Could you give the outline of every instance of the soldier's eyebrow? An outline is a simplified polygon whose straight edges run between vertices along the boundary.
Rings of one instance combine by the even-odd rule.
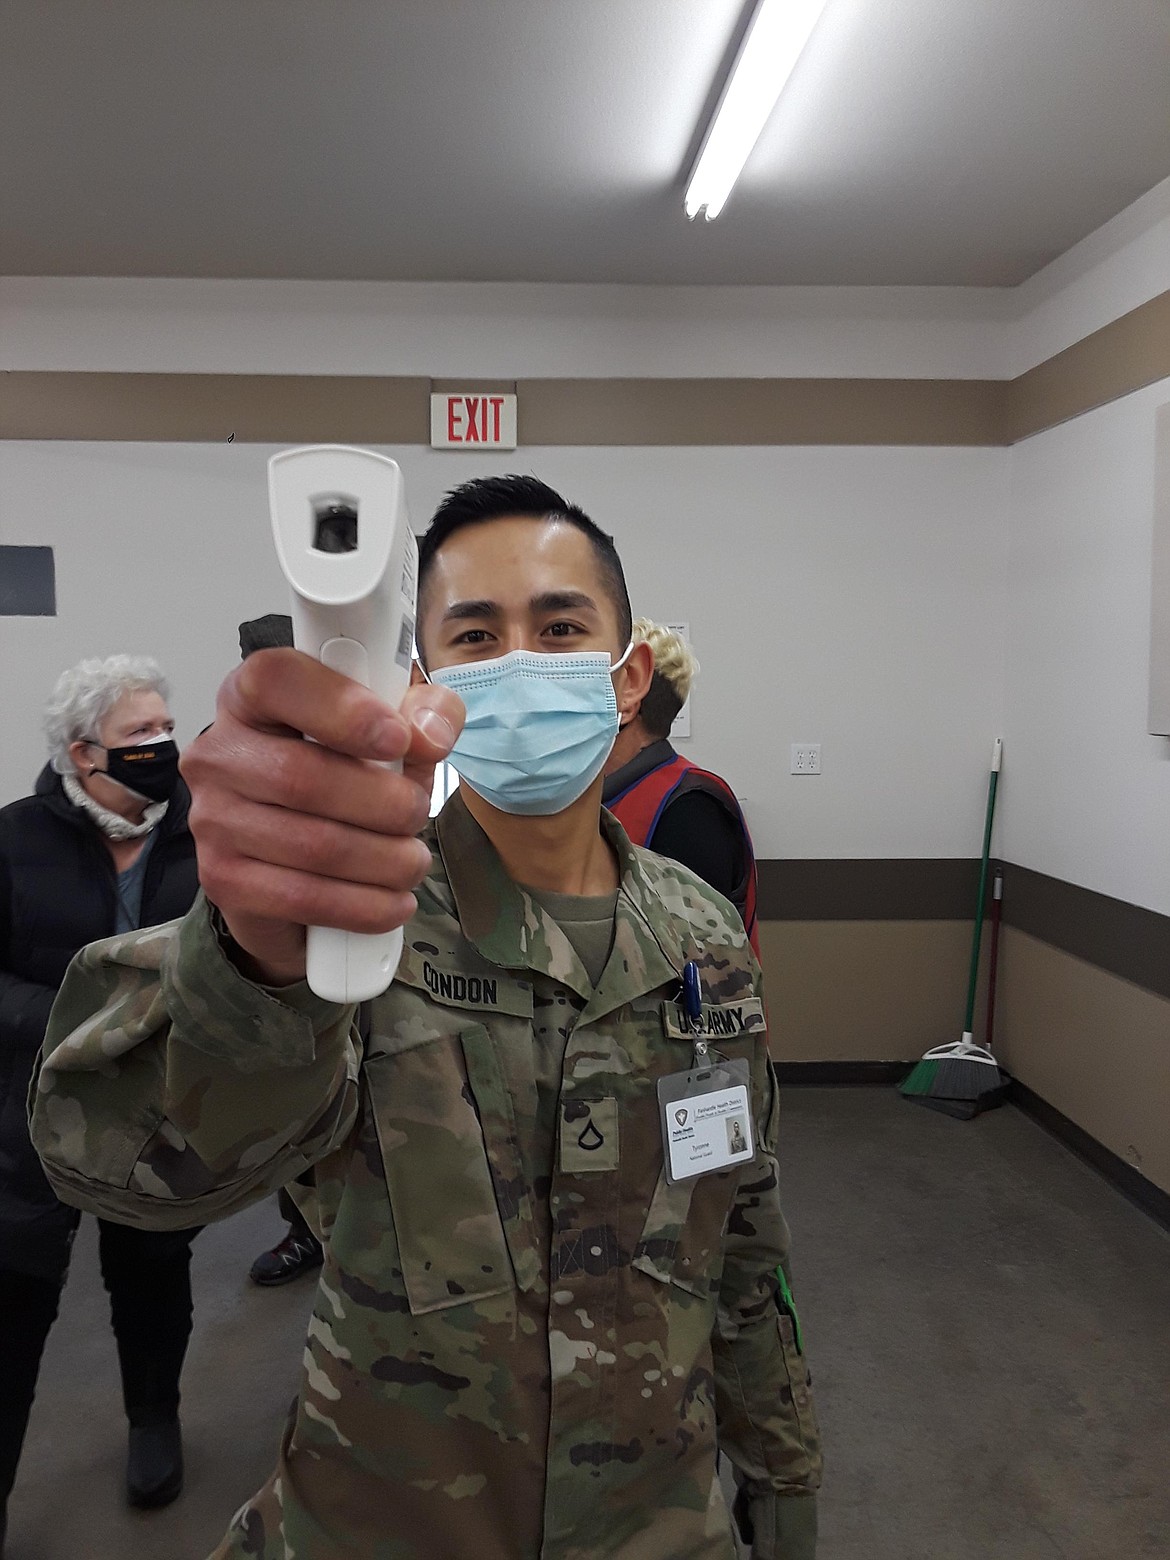
[[[567,588],[543,592],[529,599],[528,610],[534,616],[565,611],[599,611],[596,601],[585,592]],[[442,622],[472,620],[497,619],[505,615],[502,606],[497,602],[485,598],[463,600],[452,603],[443,613]]]
[[[498,603],[485,599],[470,599],[453,603],[444,612],[442,622],[472,619],[499,618],[502,610]]]
[[[551,612],[589,610],[597,613],[598,609],[596,601],[585,593],[577,590],[567,589],[542,593],[530,599],[529,608],[533,616]]]

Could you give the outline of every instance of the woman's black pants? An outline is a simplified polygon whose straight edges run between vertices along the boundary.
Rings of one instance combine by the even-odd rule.
[[[119,1358],[125,1411],[131,1426],[140,1427],[173,1421],[180,1403],[179,1381],[192,1323],[192,1303],[189,1271],[191,1243],[200,1230],[149,1231],[98,1220],[100,1261]],[[12,1488],[34,1396],[43,1348],[57,1314],[68,1265],[68,1256],[58,1278],[30,1275],[0,1267],[0,1514]]]

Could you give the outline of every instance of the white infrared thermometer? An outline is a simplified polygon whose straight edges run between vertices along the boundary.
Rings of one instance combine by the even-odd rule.
[[[398,708],[410,684],[417,592],[417,543],[408,523],[401,470],[393,460],[362,449],[326,445],[291,449],[273,456],[269,463],[269,501],[277,556],[291,589],[294,647],[371,689],[383,702]],[[383,934],[361,934],[328,927],[309,927],[307,933],[307,979],[312,990],[326,1000],[349,1004],[369,1000],[390,986],[404,948],[402,928]]]

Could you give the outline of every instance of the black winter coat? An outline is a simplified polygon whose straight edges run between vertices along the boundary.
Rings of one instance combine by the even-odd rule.
[[[116,872],[104,837],[89,816],[70,802],[57,775],[47,766],[38,778],[35,794],[0,809],[0,1266],[45,1277],[60,1276],[77,1214],[56,1201],[28,1137],[27,1096],[33,1066],[45,1033],[52,1004],[72,958],[84,945],[114,934],[116,919]],[[181,780],[150,850],[143,887],[141,925],[153,925],[184,915],[198,888],[194,843],[186,824],[190,795]]]

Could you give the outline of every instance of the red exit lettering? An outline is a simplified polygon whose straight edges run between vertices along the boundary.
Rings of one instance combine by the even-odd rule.
[[[505,398],[500,395],[488,396],[450,396],[447,402],[447,433],[449,441],[454,444],[482,444],[499,443],[501,439],[501,414]]]

